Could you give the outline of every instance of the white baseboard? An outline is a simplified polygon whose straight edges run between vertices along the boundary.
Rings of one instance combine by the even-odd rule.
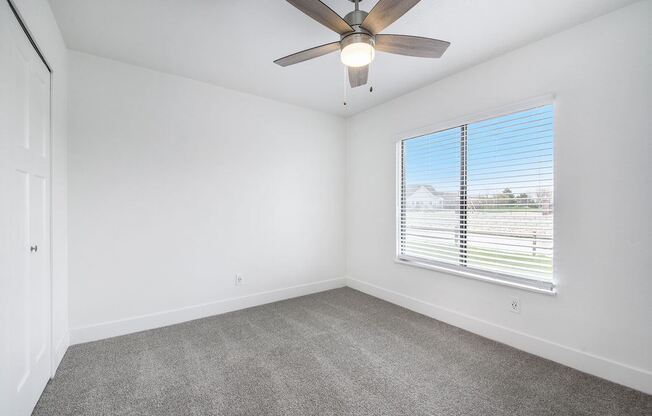
[[[71,345],[113,337],[170,325],[256,306],[291,298],[310,294],[345,286],[346,278],[336,278],[263,292],[196,305],[139,316],[131,318],[75,328],[71,329]]]
[[[359,280],[348,277],[346,281],[347,286],[370,295],[482,336],[527,352],[565,365],[595,376],[642,391],[648,394],[652,394],[652,372],[634,367],[527,334],[452,310]]]
[[[51,372],[50,376],[52,379],[55,375],[56,371],[60,364],[67,350],[70,345],[70,333],[66,332],[62,338],[59,341],[57,345],[53,350],[53,353],[51,365]]]

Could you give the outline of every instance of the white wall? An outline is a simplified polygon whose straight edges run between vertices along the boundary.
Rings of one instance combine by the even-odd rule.
[[[67,214],[67,81],[67,51],[62,37],[47,0],[13,0],[20,15],[52,70],[52,116],[51,153],[52,219],[52,345],[54,350],[53,371],[58,365],[69,344],[68,321],[68,305]]]
[[[70,142],[69,154],[70,226],[70,314],[73,343],[163,325],[289,296],[343,285],[345,272],[344,224],[345,122],[340,118],[199,82],[70,51]],[[235,287],[235,273],[243,273],[246,285]]]
[[[473,331],[597,375],[652,393],[652,297],[650,203],[652,149],[650,131],[652,100],[650,29],[652,2],[646,0],[485,63],[377,107],[347,120],[347,236],[349,285]],[[394,263],[395,251],[395,143],[396,134],[550,93],[556,94],[556,152],[555,272],[559,292],[556,297],[533,293]],[[511,295],[520,297],[523,307],[520,315],[507,311]]]

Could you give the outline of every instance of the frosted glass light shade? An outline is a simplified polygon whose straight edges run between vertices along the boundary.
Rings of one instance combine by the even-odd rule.
[[[362,42],[357,42],[355,43],[351,43],[345,46],[341,51],[341,62],[348,67],[361,67],[367,65],[372,62],[375,56],[375,52],[374,48],[370,43]]]

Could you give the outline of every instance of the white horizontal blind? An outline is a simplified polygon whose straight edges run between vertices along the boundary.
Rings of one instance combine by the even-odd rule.
[[[398,256],[402,259],[423,262],[456,270],[534,285],[541,288],[552,288],[553,234],[553,108],[549,105],[464,125],[444,131],[404,140],[400,144],[400,202]]]
[[[451,264],[459,264],[459,193],[460,171],[460,127],[436,133],[404,141],[402,145],[403,149],[403,178],[400,227],[401,231],[401,249],[403,254]]]

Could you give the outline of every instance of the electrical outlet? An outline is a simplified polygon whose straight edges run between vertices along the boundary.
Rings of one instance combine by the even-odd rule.
[[[519,298],[512,298],[510,304],[510,311],[515,313],[520,314],[521,312],[521,303]]]
[[[235,279],[235,284],[236,286],[243,285],[244,283],[244,276],[241,274],[236,274]]]

